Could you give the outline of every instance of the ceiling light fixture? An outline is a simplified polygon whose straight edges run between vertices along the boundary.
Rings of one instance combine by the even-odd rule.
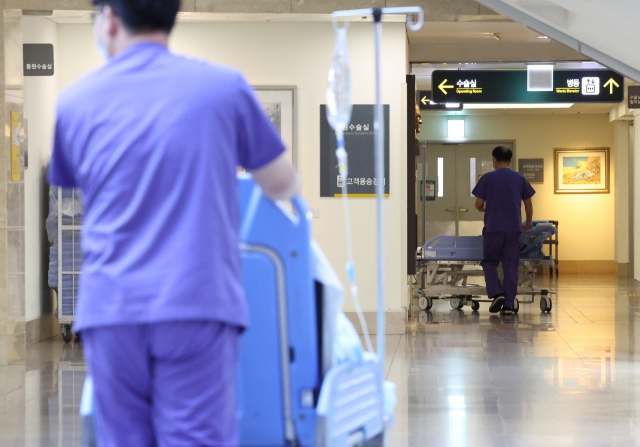
[[[448,139],[465,139],[465,120],[448,120]]]
[[[527,104],[523,103],[503,103],[499,104],[498,103],[494,104],[464,104],[465,109],[563,109],[570,108],[575,104],[571,103],[531,103]]]
[[[539,39],[548,39],[548,36],[540,35],[542,36],[538,36]]]

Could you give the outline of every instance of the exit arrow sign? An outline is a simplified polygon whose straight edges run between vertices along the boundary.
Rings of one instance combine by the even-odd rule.
[[[436,103],[431,100],[432,95],[432,91],[419,91],[418,102],[421,110],[438,110],[459,111],[463,110],[463,104],[459,103],[450,102]]]

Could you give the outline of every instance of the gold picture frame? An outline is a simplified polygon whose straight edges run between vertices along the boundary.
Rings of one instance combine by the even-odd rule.
[[[554,153],[554,194],[610,194],[610,148],[555,148]]]

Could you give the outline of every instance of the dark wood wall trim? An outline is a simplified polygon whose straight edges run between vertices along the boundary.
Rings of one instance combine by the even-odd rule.
[[[415,75],[406,75],[407,91],[407,108],[406,113],[407,121],[407,149],[407,233],[407,275],[416,275],[416,261],[415,254],[417,246],[417,229],[415,181],[416,164],[415,149],[416,151],[415,130],[415,108],[416,100]]]

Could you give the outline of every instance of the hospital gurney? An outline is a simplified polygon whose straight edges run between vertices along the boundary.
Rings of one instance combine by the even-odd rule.
[[[475,311],[479,310],[480,302],[492,302],[489,298],[482,299],[479,297],[487,295],[486,287],[469,283],[469,277],[484,277],[483,271],[478,268],[483,258],[483,236],[461,236],[456,239],[454,236],[435,236],[418,249],[417,260],[421,282],[418,292],[420,309],[428,310],[432,307],[434,299],[448,299],[452,308],[461,309],[467,304]],[[530,296],[530,301],[515,300],[514,311],[518,312],[520,303],[533,303],[536,296],[540,296],[540,308],[542,312],[550,312],[552,308],[551,292],[534,286],[536,267],[540,265],[549,266],[552,260],[543,253],[543,242],[555,234],[556,228],[548,221],[534,221],[534,227],[523,233],[521,237],[521,246],[517,296]]]
[[[249,306],[250,326],[242,336],[238,380],[238,407],[241,447],[344,447],[356,445],[378,446],[383,444],[385,429],[393,424],[392,403],[384,397],[387,387],[376,355],[364,355],[356,361],[338,362],[335,356],[336,318],[340,310],[329,296],[342,286],[331,281],[331,275],[319,274],[323,267],[335,275],[311,240],[309,211],[301,197],[292,200],[294,215],[283,206],[263,196],[259,187],[247,175],[240,175],[239,180],[240,207],[242,216],[241,240],[243,284]],[[90,378],[85,385],[82,407],[84,439],[92,440],[92,384]],[[94,446],[88,440],[82,447]]]

